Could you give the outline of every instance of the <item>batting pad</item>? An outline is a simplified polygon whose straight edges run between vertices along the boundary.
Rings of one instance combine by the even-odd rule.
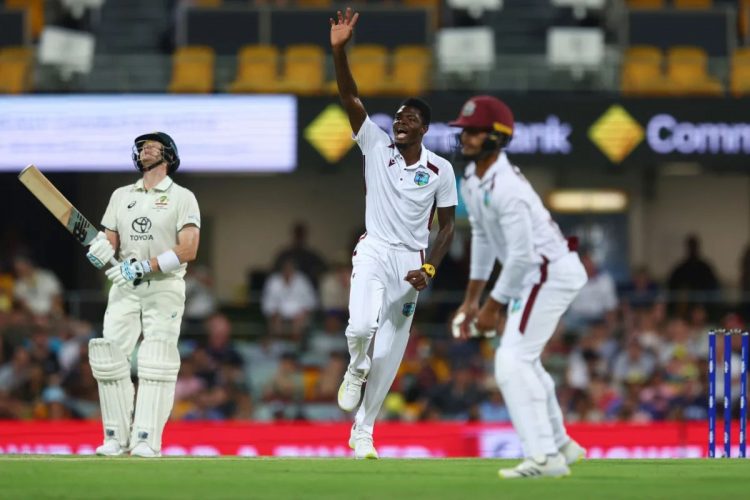
[[[130,363],[117,345],[106,339],[100,338],[89,340],[89,360],[94,378],[98,381],[99,396],[104,432],[104,439],[116,439],[124,449],[128,446],[133,415],[134,397],[134,386],[130,376]]]
[[[160,340],[144,340],[141,344],[138,354],[138,370],[139,384],[134,422],[131,440],[133,445],[139,442],[146,442],[150,448],[157,452],[161,451],[161,444],[163,429],[168,419],[173,406],[176,381],[180,366],[180,357],[176,345]]]

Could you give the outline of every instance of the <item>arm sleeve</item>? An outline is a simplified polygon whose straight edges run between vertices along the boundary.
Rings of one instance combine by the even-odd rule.
[[[111,196],[109,203],[106,209],[103,217],[101,221],[102,226],[110,231],[117,232],[118,225],[117,224],[116,210],[118,194],[116,190]]]
[[[499,220],[501,230],[508,245],[507,257],[503,263],[502,271],[491,293],[491,297],[498,302],[507,303],[512,299],[520,297],[523,286],[523,280],[534,264],[533,255],[533,235],[530,210],[526,204],[520,200],[514,200],[505,205]]]
[[[458,199],[456,179],[452,168],[449,168],[444,171],[440,177],[440,182],[436,194],[436,205],[438,208],[455,206],[458,204]]]
[[[371,120],[369,116],[367,116],[360,129],[356,135],[354,135],[354,139],[359,146],[363,154],[367,154],[369,151],[378,146],[386,146],[392,143],[390,136]]]
[[[470,280],[475,280],[484,281],[488,280],[493,268],[495,259],[489,240],[484,229],[478,226],[472,216],[469,216],[471,227],[471,243]]]
[[[178,232],[186,225],[191,224],[197,226],[199,229],[201,223],[199,206],[196,198],[192,192],[188,191],[187,190],[186,195],[179,208],[176,229]]]

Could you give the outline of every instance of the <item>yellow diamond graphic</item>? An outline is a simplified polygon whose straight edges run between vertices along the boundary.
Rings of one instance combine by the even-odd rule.
[[[614,163],[620,163],[638,146],[644,137],[644,131],[640,124],[620,105],[612,105],[590,128],[588,132],[589,138]]]
[[[350,150],[354,143],[352,139],[352,130],[347,116],[340,106],[336,104],[330,104],[304,129],[304,137],[330,164],[339,160]]]

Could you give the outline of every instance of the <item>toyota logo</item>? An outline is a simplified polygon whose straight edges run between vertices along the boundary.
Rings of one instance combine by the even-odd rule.
[[[137,233],[142,234],[146,233],[152,228],[152,223],[149,218],[145,217],[141,217],[134,219],[131,225],[132,229]]]

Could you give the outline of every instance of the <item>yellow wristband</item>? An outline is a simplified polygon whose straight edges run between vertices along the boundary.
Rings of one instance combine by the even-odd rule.
[[[426,263],[421,266],[421,270],[423,270],[430,278],[434,278],[434,277],[436,273],[436,268],[432,265],[428,263]]]

